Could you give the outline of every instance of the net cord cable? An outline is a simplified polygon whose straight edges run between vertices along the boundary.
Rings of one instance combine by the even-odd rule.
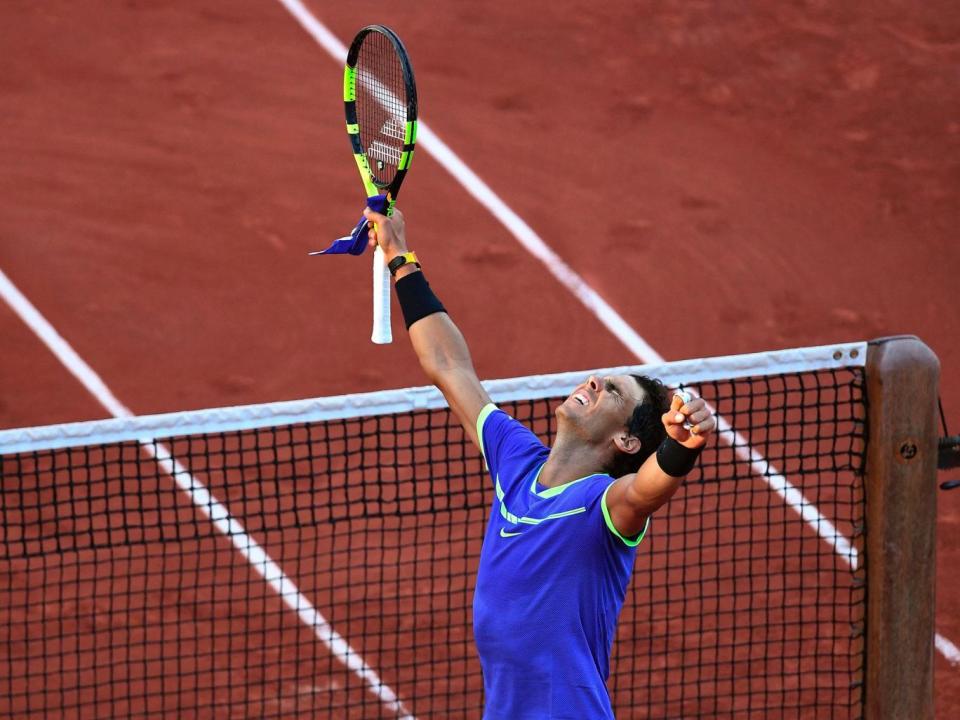
[[[110,419],[5,430],[0,430],[0,454],[5,454],[166,437],[195,435],[263,428],[278,425],[316,422],[448,407],[440,391],[431,385],[409,388],[254,405],[238,406],[140,416],[127,415]],[[781,350],[748,354],[608,368],[485,381],[483,385],[495,403],[523,399],[540,399],[565,395],[591,373],[606,375],[641,373],[655,376],[670,387],[722,379],[732,379],[847,367],[863,367],[866,355],[866,342],[851,343]]]

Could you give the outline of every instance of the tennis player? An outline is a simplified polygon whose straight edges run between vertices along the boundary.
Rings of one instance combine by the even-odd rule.
[[[557,433],[552,447],[547,447],[529,430],[494,405],[478,379],[464,338],[428,285],[416,256],[407,249],[403,214],[398,211],[390,218],[367,209],[365,215],[375,228],[369,239],[384,250],[414,350],[427,376],[440,389],[470,438],[477,444],[490,471],[495,496],[482,547],[473,607],[475,640],[483,672],[485,695],[484,720],[613,719],[606,683],[612,644],[638,546],[647,530],[651,515],[670,499],[692,467],[717,422],[702,399],[669,398],[664,385],[648,377],[628,375],[588,378],[556,409]]]

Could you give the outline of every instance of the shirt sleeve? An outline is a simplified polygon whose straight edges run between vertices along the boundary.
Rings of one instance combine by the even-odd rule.
[[[611,478],[611,480],[604,490],[600,499],[600,504],[605,525],[608,531],[621,542],[628,547],[633,548],[640,544],[649,529],[651,516],[647,516],[643,529],[636,535],[632,537],[625,536],[620,533],[615,526],[610,515],[607,503],[607,494],[610,488],[616,481]]]
[[[528,459],[533,451],[538,453],[544,450],[544,445],[530,429],[490,403],[481,410],[477,420],[477,432],[483,456],[492,477],[496,478],[501,469],[512,460]]]

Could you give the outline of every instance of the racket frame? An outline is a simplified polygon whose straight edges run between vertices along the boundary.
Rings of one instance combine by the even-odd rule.
[[[412,161],[416,142],[418,106],[415,79],[406,49],[399,37],[388,27],[376,24],[366,26],[358,32],[349,48],[343,76],[343,93],[347,131],[357,166],[368,197],[386,192],[387,198],[387,216],[392,215],[400,187]],[[356,104],[357,96],[357,81],[356,72],[361,46],[371,33],[378,33],[386,37],[391,43],[400,63],[406,95],[406,116],[404,126],[404,141],[396,173],[389,183],[381,182],[374,174],[361,141]],[[378,245],[375,249],[373,261],[373,329],[371,339],[375,344],[389,344],[392,340],[390,313],[390,276],[383,252]]]

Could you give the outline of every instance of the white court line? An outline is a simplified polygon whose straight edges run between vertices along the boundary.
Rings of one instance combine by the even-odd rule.
[[[421,120],[418,124],[418,145],[433,155],[461,186],[487,210],[565,287],[631,352],[643,363],[659,363],[665,361],[599,294],[547,245],[531,227],[514,211]],[[739,433],[733,433],[737,456],[749,463],[756,473],[826,542],[854,569],[858,566],[857,550],[787,478],[751,447]],[[348,49],[298,0],[278,0],[333,59],[343,65]],[[942,649],[948,645],[956,650],[954,645],[937,634],[937,647],[953,665],[960,664],[960,653],[950,656]],[[718,429],[732,429],[727,421],[718,416]],[[721,433],[721,437],[728,437],[728,433]]]
[[[190,498],[198,510],[208,517],[216,529],[228,538],[235,548],[278,595],[288,607],[298,614],[301,620],[329,650],[332,655],[366,683],[369,690],[380,699],[381,703],[403,720],[416,720],[405,708],[393,690],[382,681],[376,673],[299,590],[295,584],[256,541],[246,533],[244,527],[209,491],[203,484],[172,456],[165,445],[141,439],[141,446]],[[0,295],[60,361],[101,404],[112,415],[119,418],[132,417],[132,412],[117,399],[97,374],[72,348],[0,269]]]
[[[948,639],[937,633],[935,635],[935,644],[936,648],[945,658],[951,665],[956,666],[960,665],[960,649]]]

